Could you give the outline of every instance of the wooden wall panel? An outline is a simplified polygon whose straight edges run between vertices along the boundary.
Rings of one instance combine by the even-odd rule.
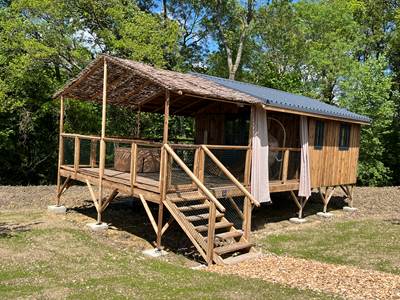
[[[310,160],[311,183],[312,187],[330,186],[344,184],[355,184],[357,177],[357,172],[359,148],[360,130],[360,125],[356,124],[351,124],[350,141],[349,150],[339,150],[339,134],[341,122],[328,120],[324,121],[325,125],[324,132],[324,145],[322,149],[314,149],[315,133],[315,118],[309,118],[309,138]]]

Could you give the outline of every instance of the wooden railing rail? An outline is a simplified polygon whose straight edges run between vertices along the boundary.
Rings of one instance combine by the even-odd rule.
[[[260,204],[251,194],[233,175],[218,159],[208,148],[206,145],[201,146],[204,151],[213,161],[219,168],[239,189],[252,203],[258,207],[260,206]]]
[[[221,212],[225,212],[225,208],[215,197],[204,185],[194,174],[180,158],[171,147],[167,144],[166,143],[163,147],[167,152],[178,164],[182,169],[192,180],[205,195],[210,201],[214,202],[216,206]]]

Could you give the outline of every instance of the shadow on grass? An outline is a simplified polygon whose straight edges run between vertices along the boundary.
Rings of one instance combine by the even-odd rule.
[[[105,211],[102,216],[103,221],[114,226],[120,231],[124,231],[139,237],[155,245],[156,235],[144,209],[140,201],[130,197],[118,197],[109,206]],[[275,223],[287,220],[292,217],[296,216],[297,208],[288,193],[274,193],[272,196],[273,204],[268,206],[262,206],[253,210],[252,226],[252,230],[256,230],[264,227],[265,223]],[[162,243],[166,250],[183,255],[193,260],[204,263],[202,258],[186,235],[176,222],[173,222],[163,236]],[[323,209],[323,204],[318,194],[313,194],[309,200],[303,212],[305,217],[315,214]],[[97,217],[97,213],[91,201],[86,201],[83,205],[70,209],[76,212],[87,216],[95,220]],[[333,197],[329,205],[329,210],[341,209],[346,204],[343,197]],[[147,202],[155,219],[157,220],[158,212],[158,205],[150,202]],[[163,225],[169,220],[170,215],[165,207]],[[237,228],[241,228],[241,224],[235,225]]]
[[[293,217],[297,217],[298,209],[296,205],[287,192],[283,192],[281,193],[275,193],[271,194],[272,204],[268,205],[262,204],[262,207],[253,209],[252,226],[252,230],[263,228],[266,223],[278,223],[289,219]],[[323,210],[323,204],[321,198],[317,193],[314,192],[306,204],[303,211],[303,217],[311,216]],[[344,196],[335,196],[331,198],[328,207],[328,211],[332,211],[342,209],[346,204]]]
[[[5,223],[3,222],[4,223],[0,223],[0,238],[10,238],[14,235],[18,233],[30,231],[32,226],[35,225],[42,223],[43,222],[34,222],[27,224],[6,223]]]
[[[155,246],[156,235],[144,209],[140,201],[130,197],[117,197],[109,206],[102,215],[102,220],[107,223],[115,227],[120,231],[124,231],[139,237],[145,240]],[[183,255],[193,260],[204,263],[202,258],[186,235],[176,222],[172,222],[169,228],[164,234],[162,238],[162,244],[165,249],[172,252]],[[81,206],[70,209],[71,210],[95,219],[97,218],[97,212],[92,202],[88,201]],[[156,221],[158,216],[158,205],[150,202],[147,202]],[[170,219],[170,215],[165,207],[163,225]]]

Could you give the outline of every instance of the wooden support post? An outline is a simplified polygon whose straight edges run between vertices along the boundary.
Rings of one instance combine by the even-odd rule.
[[[210,201],[209,214],[208,226],[207,245],[207,261],[208,265],[211,265],[213,261],[214,242],[215,238],[215,231],[216,211],[216,207],[214,202]]]
[[[103,78],[103,88],[102,111],[102,125],[101,130],[100,149],[99,172],[99,192],[98,203],[99,207],[102,207],[103,187],[102,185],[103,181],[104,172],[105,164],[106,146],[104,138],[105,138],[106,124],[106,115],[107,93],[107,61],[104,57]],[[100,224],[101,222],[101,212],[98,211],[97,219],[97,223]]]
[[[60,173],[61,167],[64,162],[64,141],[62,135],[64,131],[64,98],[62,95],[60,98],[60,109],[59,130],[59,157],[58,162],[57,183],[57,206],[61,205],[60,204],[60,202],[61,192],[60,194],[61,188],[61,177]]]
[[[161,249],[161,243],[163,223],[163,215],[164,203],[166,196],[168,185],[168,174],[170,170],[169,165],[169,156],[164,147],[161,150],[160,178],[160,199],[158,215],[157,238],[156,245],[158,249]],[[168,143],[169,110],[170,98],[170,94],[169,90],[166,90],[165,93],[164,122],[163,133],[163,145]]]
[[[288,170],[289,158],[289,149],[285,149],[284,154],[283,160],[282,177],[282,183],[286,183],[287,181]]]
[[[140,129],[141,129],[140,127],[141,123],[140,125],[141,119],[141,106],[139,106],[137,111],[136,120],[136,132],[135,136],[136,138],[140,138]]]
[[[251,191],[251,175],[252,153],[252,149],[253,127],[253,119],[254,117],[252,113],[253,109],[252,108],[250,114],[249,137],[248,144],[249,148],[246,153],[245,171],[244,176],[244,185]],[[244,233],[243,236],[247,241],[250,241],[252,210],[252,206],[251,201],[248,197],[244,197],[243,208],[243,220],[242,229]]]
[[[97,142],[96,140],[91,140],[90,157],[90,166],[93,168],[97,166],[96,162]]]
[[[243,216],[244,218],[243,225],[243,229],[242,227],[244,233],[243,236],[247,241],[250,241],[251,225],[252,207],[251,200],[247,197],[245,197],[244,200]]]
[[[137,145],[136,143],[132,143],[131,146],[131,153],[130,172],[130,179],[131,191],[131,195],[135,194],[134,193],[134,186],[136,181],[137,165]]]
[[[75,175],[76,175],[79,169],[80,159],[80,141],[79,137],[75,136],[74,143],[74,169]]]
[[[201,147],[196,150],[197,158],[197,162],[195,159],[197,166],[197,173],[195,173],[197,177],[200,181],[202,183],[204,183],[204,179],[205,161],[205,155],[204,151]]]

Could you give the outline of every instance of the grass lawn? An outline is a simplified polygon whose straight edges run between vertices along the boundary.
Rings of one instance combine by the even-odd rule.
[[[247,279],[231,276],[224,276],[203,271],[197,271],[156,259],[145,258],[138,252],[124,250],[105,242],[100,237],[61,221],[58,225],[48,224],[46,215],[34,214],[25,216],[35,225],[23,226],[21,214],[0,213],[0,299],[24,298],[69,299],[109,299],[144,298],[148,299],[173,298],[245,299],[331,299],[332,296],[313,292],[309,290],[301,290],[254,279]]]
[[[268,236],[258,242],[259,246],[278,255],[287,255],[316,260],[330,263],[354,265],[363,268],[389,272],[396,274],[400,274],[400,224],[395,220],[378,220],[370,219],[368,220],[340,221],[324,222],[317,227],[313,226],[295,231],[286,233],[268,235]]]

